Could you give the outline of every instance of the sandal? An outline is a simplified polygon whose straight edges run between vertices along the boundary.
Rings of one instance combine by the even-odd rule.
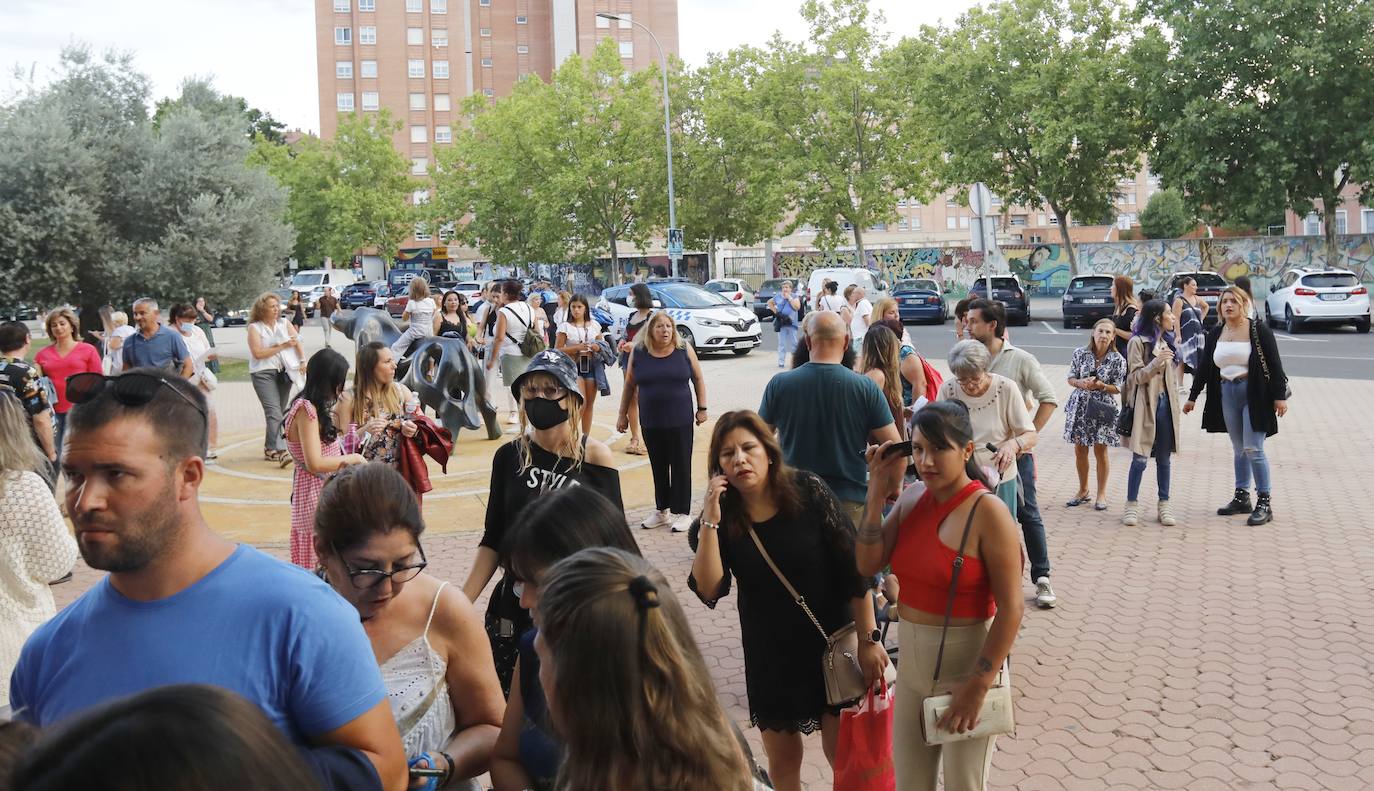
[[[1103,501],[1099,501],[1094,504],[1094,511],[1104,511],[1108,510],[1109,506],[1107,502]]]
[[[1085,494],[1079,495],[1065,503],[1066,507],[1076,507],[1090,501],[1090,498]]]
[[[632,439],[626,448],[625,453],[633,455],[646,455],[647,451],[643,446],[641,441],[639,440]]]

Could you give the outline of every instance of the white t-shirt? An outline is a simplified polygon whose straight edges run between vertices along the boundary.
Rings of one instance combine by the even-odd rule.
[[[437,306],[432,296],[421,300],[409,300],[404,311],[409,313],[409,320],[412,325],[428,328],[432,327],[434,314],[437,310]]]
[[[843,298],[838,295],[824,294],[819,301],[819,309],[839,313],[847,304]]]
[[[123,369],[122,345],[120,349],[109,349],[107,343],[106,362],[109,375],[118,375]],[[127,324],[116,328],[111,332],[111,338],[126,340],[137,332],[136,327]]]
[[[865,298],[860,300],[853,308],[853,318],[851,319],[850,332],[852,338],[855,343],[861,341],[867,332],[868,324],[867,320],[873,312],[873,305]]]
[[[249,325],[249,331],[257,333],[263,346],[275,346],[290,340],[290,321],[285,318],[280,318],[274,327],[259,322]],[[249,374],[261,371],[279,371],[285,369],[280,352],[262,359],[257,359],[250,352],[249,359]]]
[[[524,339],[527,333],[534,322],[533,310],[526,302],[518,301],[502,306],[501,311],[505,318],[505,336],[499,339],[500,347],[499,356],[520,355],[519,345]]]
[[[594,320],[590,320],[584,325],[580,326],[565,322],[558,326],[558,332],[564,335],[568,344],[586,344],[595,342],[602,332],[602,327]]]

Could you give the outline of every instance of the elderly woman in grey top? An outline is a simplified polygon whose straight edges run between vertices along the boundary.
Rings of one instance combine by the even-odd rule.
[[[1014,516],[1017,512],[1017,455],[1032,449],[1039,439],[1026,404],[1017,385],[1011,379],[989,372],[991,357],[985,345],[975,339],[956,343],[949,353],[948,362],[954,378],[943,383],[939,392],[939,400],[959,401],[969,409],[975,447],[975,455],[980,464],[994,471],[989,477],[998,484],[996,492]]]

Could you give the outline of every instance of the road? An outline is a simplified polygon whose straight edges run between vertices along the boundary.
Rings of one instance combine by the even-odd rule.
[[[1348,326],[1336,328],[1308,330],[1295,336],[1280,330],[1275,330],[1285,370],[1290,378],[1309,377],[1374,380],[1374,333],[1361,335]],[[1031,310],[1032,320],[1027,327],[1010,327],[1012,343],[1033,353],[1045,364],[1068,366],[1074,350],[1086,344],[1091,333],[1090,329],[1063,330],[1059,299],[1032,299]],[[908,325],[908,333],[922,355],[942,357],[953,343],[952,321],[943,325]],[[763,348],[755,353],[775,353],[777,337],[769,325],[763,330]]]

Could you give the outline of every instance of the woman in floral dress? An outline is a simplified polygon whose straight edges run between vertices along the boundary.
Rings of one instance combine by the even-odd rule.
[[[400,438],[414,436],[418,426],[408,417],[418,406],[407,387],[395,380],[396,363],[390,348],[378,341],[374,341],[359,348],[355,373],[351,412],[354,428],[359,436],[357,450],[368,462],[381,462],[396,468],[400,465]]]
[[[1101,319],[1094,326],[1090,343],[1074,352],[1068,374],[1068,383],[1073,389],[1065,409],[1064,440],[1074,445],[1079,484],[1076,496],[1065,504],[1073,508],[1088,502],[1089,447],[1096,457],[1096,496],[1094,508],[1099,511],[1107,510],[1106,489],[1109,475],[1108,448],[1121,445],[1117,429],[1118,402],[1117,397],[1125,380],[1126,364],[1124,357],[1116,350],[1114,340],[1116,325],[1111,319]]]

